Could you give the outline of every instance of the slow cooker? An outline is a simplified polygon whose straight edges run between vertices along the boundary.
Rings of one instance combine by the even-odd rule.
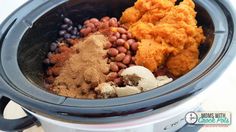
[[[66,16],[79,23],[89,18],[94,17],[99,18],[103,16],[111,16],[120,17],[122,12],[128,7],[132,6],[135,0],[117,0],[113,1],[107,0],[33,0],[26,3],[9,16],[0,26],[0,63],[0,130],[9,131],[14,131],[23,130],[35,124],[40,123],[45,131],[82,131],[86,132],[95,131],[106,131],[121,132],[130,131],[141,132],[146,131],[150,132],[159,131],[175,131],[183,127],[186,123],[184,118],[186,113],[190,111],[196,111],[204,98],[206,89],[212,82],[216,80],[227,67],[235,56],[236,44],[235,28],[236,22],[236,10],[232,1],[222,0],[195,0],[198,24],[203,27],[207,40],[203,46],[199,48],[201,61],[195,68],[185,75],[170,83],[158,88],[139,94],[118,98],[91,100],[77,99],[59,96],[46,91],[43,87],[43,70],[42,62],[48,51],[49,44],[56,39],[58,30],[62,17]],[[19,119],[10,120],[4,119],[3,114],[5,108],[10,100],[17,102],[27,112],[27,116]]]

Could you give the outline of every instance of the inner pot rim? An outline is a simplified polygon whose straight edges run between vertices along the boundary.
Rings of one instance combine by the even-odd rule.
[[[103,109],[107,108],[107,112],[112,112],[120,110],[124,108],[122,106],[119,110],[119,106],[124,105],[129,105],[126,109],[132,109],[130,105],[138,104],[142,104],[139,102],[145,102],[149,100],[153,100],[148,103],[149,107],[159,102],[158,98],[162,96],[163,100],[167,100],[165,95],[175,93],[172,98],[173,99],[181,95],[194,92],[195,90],[202,89],[202,85],[196,85],[195,88],[186,88],[186,84],[190,87],[198,82],[216,67],[211,67],[213,62],[217,61],[216,66],[220,66],[218,64],[224,58],[219,54],[222,52],[226,52],[225,49],[220,47],[215,44],[217,39],[216,36],[214,41],[213,46],[201,63],[190,72],[178,79],[173,82],[153,90],[145,92],[140,94],[117,98],[111,99],[92,100],[72,99],[59,96],[46,92],[32,84],[28,79],[24,77],[18,65],[17,56],[17,51],[19,43],[21,39],[17,40],[17,39],[12,40],[11,38],[14,36],[14,38],[22,38],[24,33],[30,27],[25,22],[25,18],[24,19],[15,23],[5,38],[4,43],[2,47],[1,59],[4,72],[5,79],[11,86],[13,88],[25,96],[27,96],[38,102],[47,103],[49,107],[53,105],[60,105],[60,109],[54,111],[59,111],[76,103],[75,107],[80,107],[76,110],[89,109],[86,113],[92,113],[94,109],[103,108]],[[227,41],[225,37],[222,37],[220,41],[226,44],[225,41]],[[37,99],[33,95],[39,95],[42,97]],[[31,92],[31,96],[23,90],[30,91]],[[18,45],[10,45],[10,43],[15,43]],[[44,14],[43,13],[36,16],[38,17]],[[117,108],[116,110],[110,108],[112,107]],[[222,17],[221,20],[226,19],[225,17]],[[232,38],[231,30],[229,34]],[[177,91],[182,91],[182,93],[177,93]],[[229,46],[225,48],[229,48],[230,44],[225,46]],[[8,67],[13,65],[15,67]],[[43,7],[42,5],[38,10]],[[203,68],[205,71],[200,70]],[[13,53],[10,55],[7,53]],[[140,98],[142,100],[136,100]],[[70,111],[69,107],[67,111]],[[211,58],[210,61],[207,59]],[[207,72],[203,75],[201,74]],[[184,86],[185,88],[180,88]],[[193,79],[190,78],[193,77]]]

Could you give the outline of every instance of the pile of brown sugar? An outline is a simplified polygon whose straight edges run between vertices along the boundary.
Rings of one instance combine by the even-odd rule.
[[[65,61],[60,70],[59,74],[55,79],[50,89],[54,92],[55,92],[59,95],[70,97],[79,98],[84,98],[88,99],[88,98],[92,99],[96,98],[96,93],[94,92],[94,88],[99,84],[105,82],[106,80],[106,76],[105,74],[109,72],[109,65],[107,64],[107,60],[105,57],[107,53],[107,52],[104,48],[108,41],[107,37],[99,33],[95,33],[83,39],[78,41],[73,41],[75,42],[71,48],[74,51],[72,55]]]

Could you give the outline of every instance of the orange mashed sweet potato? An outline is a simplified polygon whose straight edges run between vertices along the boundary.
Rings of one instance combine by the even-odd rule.
[[[135,57],[137,65],[141,65],[146,67],[153,72],[157,70],[161,66],[165,65],[172,74],[177,77],[182,75],[186,73],[195,67],[199,62],[199,54],[198,47],[205,39],[202,28],[197,26],[196,15],[194,2],[191,0],[183,0],[179,5],[175,5],[176,0],[137,0],[134,6],[129,8],[123,12],[123,14],[120,20],[122,24],[126,25],[135,38],[139,40],[139,45],[137,53]]]

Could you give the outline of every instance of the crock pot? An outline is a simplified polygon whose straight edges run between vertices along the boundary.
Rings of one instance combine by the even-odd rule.
[[[235,56],[236,42],[235,32],[236,17],[235,19],[236,11],[231,1],[223,0],[195,0],[196,6],[198,24],[203,27],[207,40],[203,46],[199,47],[201,63],[185,75],[170,83],[158,88],[140,94],[118,98],[106,99],[90,100],[69,98],[56,95],[46,91],[43,87],[43,69],[42,62],[48,51],[49,44],[57,38],[57,32],[62,21],[62,17],[68,17],[80,24],[85,20],[92,17],[99,18],[106,15],[111,16],[120,17],[122,12],[128,7],[133,5],[136,0],[116,0],[114,1],[106,0],[34,0],[28,2],[22,6],[6,19],[0,26],[0,45],[1,49],[0,54],[0,72],[1,76],[0,81],[0,130],[11,131],[23,130],[37,123],[41,123],[45,131],[112,131],[116,132],[131,131],[140,132],[146,131],[150,132],[159,131],[175,131],[186,124],[184,117],[187,112],[196,110],[204,97],[203,93],[207,87],[221,75]],[[27,113],[27,116],[19,119],[12,120],[4,119],[3,114],[5,108],[10,99],[21,105]]]

